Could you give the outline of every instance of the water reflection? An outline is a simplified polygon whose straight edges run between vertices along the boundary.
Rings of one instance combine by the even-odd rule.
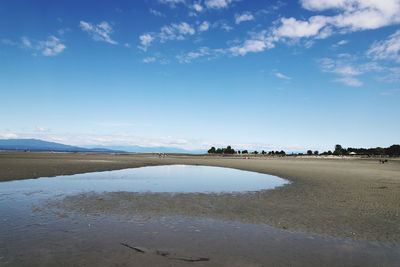
[[[16,192],[16,191],[26,193],[33,192],[67,194],[72,194],[91,191],[96,192],[114,192],[118,191],[141,192],[159,192],[208,193],[231,192],[243,192],[270,189],[286,184],[288,181],[275,176],[227,168],[203,166],[177,165],[170,165],[168,166],[161,166],[147,167],[101,172],[89,173],[55,177],[5,182],[0,184],[1,193]]]

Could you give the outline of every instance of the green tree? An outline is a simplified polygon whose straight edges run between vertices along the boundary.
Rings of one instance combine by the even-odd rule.
[[[343,153],[343,149],[341,145],[337,144],[336,146],[335,144],[335,149],[333,153],[335,155],[342,155]]]
[[[307,155],[312,155],[313,154],[312,150],[307,150]]]
[[[216,151],[215,147],[211,147],[208,151],[208,153],[216,153]]]
[[[319,155],[319,153],[316,149],[316,151],[314,151],[314,155]]]

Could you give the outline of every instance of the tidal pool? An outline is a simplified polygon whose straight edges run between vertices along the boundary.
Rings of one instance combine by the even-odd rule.
[[[0,184],[0,193],[6,194],[18,192],[22,193],[39,192],[58,194],[71,194],[90,191],[99,193],[124,191],[129,192],[146,192],[191,193],[204,193],[243,192],[265,190],[270,189],[287,184],[289,181],[275,176],[264,174],[227,168],[203,166],[181,165],[167,165],[165,166],[155,166],[109,171],[89,173],[43,178],[4,182]]]
[[[6,182],[0,182],[0,266],[193,266],[396,266],[400,260],[399,247],[325,236],[291,232],[263,225],[263,210],[275,208],[273,203],[265,202],[264,197],[271,190],[289,183],[286,179],[263,174],[226,168],[195,166],[172,165],[168,166],[149,167]]]

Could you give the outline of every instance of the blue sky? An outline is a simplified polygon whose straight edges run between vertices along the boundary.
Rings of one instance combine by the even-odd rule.
[[[212,145],[221,146],[231,145],[236,148],[296,151],[311,149],[328,150],[338,143],[346,147],[364,147],[387,146],[399,142],[400,122],[400,0],[309,0],[287,1],[214,0],[72,1],[16,1],[2,0],[0,6],[0,138],[37,138],[74,145],[119,145],[170,146],[188,149],[205,149]]]

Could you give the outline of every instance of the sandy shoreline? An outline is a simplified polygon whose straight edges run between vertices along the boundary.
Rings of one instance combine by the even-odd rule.
[[[88,212],[99,211],[112,214],[128,213],[133,210],[137,211],[139,207],[134,204],[139,196],[144,211],[149,212],[148,206],[158,206],[158,210],[149,210],[154,215],[166,216],[171,215],[208,217],[225,220],[233,220],[258,224],[265,224],[287,230],[310,233],[323,234],[360,240],[376,241],[399,244],[400,237],[400,160],[391,160],[386,164],[378,164],[376,160],[305,159],[285,158],[251,159],[247,160],[217,157],[180,157],[168,158],[146,157],[139,155],[84,154],[76,153],[11,153],[1,152],[0,157],[0,181],[71,174],[146,166],[173,164],[205,165],[227,167],[276,175],[291,180],[291,184],[280,188],[251,195],[247,194],[242,196],[220,195],[183,194],[172,197],[160,194],[156,197],[140,196],[124,193],[114,193],[103,195],[111,203],[124,201],[133,205],[125,205],[124,209],[95,204],[96,195],[77,196],[62,203],[64,209],[68,209],[74,206],[69,204],[85,203]]]

